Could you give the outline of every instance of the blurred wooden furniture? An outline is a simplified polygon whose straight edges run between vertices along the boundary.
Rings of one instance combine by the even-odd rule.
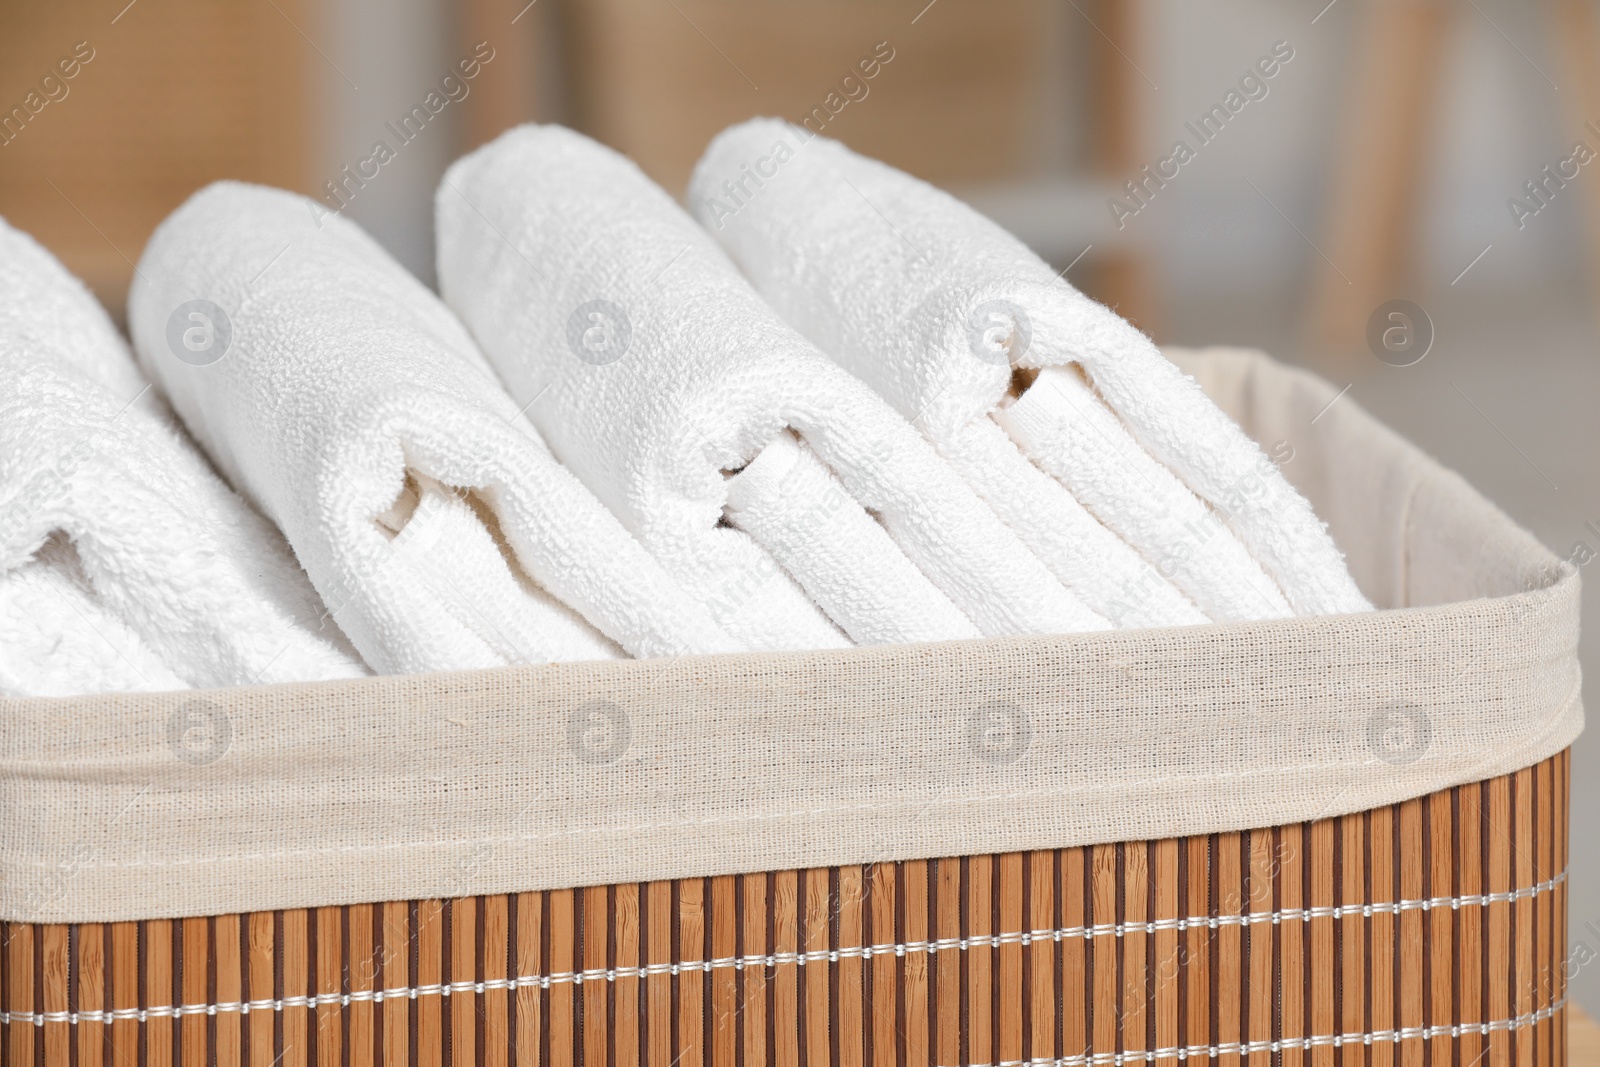
[[[1314,341],[1334,351],[1362,351],[1368,315],[1384,301],[1407,295],[1402,289],[1414,276],[1413,256],[1420,227],[1421,197],[1449,33],[1456,18],[1473,15],[1459,0],[1370,0],[1364,4],[1328,211],[1319,245],[1332,265],[1317,260],[1310,318]],[[1600,143],[1584,127],[1600,113],[1600,65],[1590,0],[1554,0],[1553,5],[1531,9],[1545,14],[1552,37],[1565,127],[1600,152]],[[1600,295],[1600,183],[1584,179],[1570,196],[1587,200],[1580,210],[1586,232],[1592,287]],[[1529,177],[1540,169],[1530,160]]]
[[[1121,41],[1130,49],[1144,36],[1137,22],[1143,7],[1124,0],[1096,0],[1087,10],[1099,37],[1092,53],[1093,162],[1097,170],[1114,188],[1137,173],[1147,161],[1141,158],[1144,127],[1140,102],[1145,89],[1144,78],[1130,58],[1114,42]],[[1114,246],[1095,264],[1100,273],[1094,284],[1094,295],[1152,334],[1159,328],[1154,276],[1147,257],[1125,242]]]
[[[98,0],[69,4],[0,1],[0,110],[10,113],[26,101],[75,45],[85,41],[93,56],[66,85],[66,95],[41,107],[0,147],[0,214],[50,248],[119,315],[142,246],[155,225],[195,189],[216,178],[240,178],[311,191],[315,161],[311,103],[317,57],[297,27],[307,27],[311,16],[298,0],[239,0],[225,5],[194,0]]]
[[[1027,162],[1041,93],[1043,0],[942,0],[923,11],[928,0],[807,0],[780,4],[715,0],[566,0],[574,124],[629,154],[669,191],[681,192],[699,155],[713,135],[729,125],[754,115],[773,115],[799,121],[823,107],[812,128],[937,183],[968,182],[1013,174]],[[849,99],[842,81],[851,76],[868,94],[831,116],[825,102],[834,93],[834,107]],[[861,77],[856,64],[876,51],[889,58],[871,80]]]
[[[508,128],[529,121],[558,121],[564,110],[564,83],[556,0],[466,0],[458,5],[458,41],[460,54],[469,54],[479,41],[488,42],[495,50],[496,60],[483,68],[470,95],[462,103],[461,151],[470,150],[490,140]]]

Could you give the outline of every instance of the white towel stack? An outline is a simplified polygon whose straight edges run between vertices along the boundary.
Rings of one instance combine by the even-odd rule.
[[[1369,610],[1322,524],[1261,451],[1133,326],[1077,292],[1014,238],[955,199],[909,176],[796,126],[756,119],[723,132],[709,147],[690,185],[690,207],[784,318],[913,421],[1064,583],[1096,609],[1126,626]]]
[[[147,248],[129,298],[132,331],[142,365],[166,388],[187,424],[229,479],[281,526],[339,624],[372,666],[385,674],[631,654],[640,657],[718,651],[732,646],[726,636],[568,472],[560,467],[498,383],[455,316],[355,225],[287,192],[221,182],[197,193],[161,225]]]
[[[123,690],[153,691],[355,677],[365,673],[333,626],[320,628],[315,594],[276,530],[218,480],[136,368],[124,342],[90,293],[35,241],[0,221],[0,695],[56,696]]]
[[[521,127],[454,164],[436,196],[440,287],[554,451],[623,521],[744,648],[826,648],[853,642],[1098,629],[1108,623],[1065,589],[889,406],[782,323],[702,230],[626,158],[560,127]]]

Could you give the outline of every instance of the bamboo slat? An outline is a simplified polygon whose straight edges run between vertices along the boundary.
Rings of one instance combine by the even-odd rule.
[[[1024,1054],[1028,1059],[1051,1060],[1056,1056],[1056,1020],[1060,1013],[1056,982],[1056,943],[1049,937],[1038,937],[1033,942],[1025,962],[1025,983],[1030,991],[1028,1041]],[[1057,889],[1056,855],[1050,851],[1030,853],[1027,857],[1029,870],[1029,889],[1028,930],[1045,931],[1059,928],[1060,921],[1056,911]]]
[[[581,945],[581,967],[586,977],[581,989],[583,1067],[604,1067],[608,1060],[611,1022],[609,1010],[610,983],[586,980],[589,974],[606,972],[610,947],[610,917],[611,913],[608,886],[596,886],[584,889],[581,894],[582,918],[579,934]],[[457,1059],[455,1063],[472,1061]]]
[[[181,925],[180,975],[177,984],[178,1004],[203,1004],[208,1002],[211,952],[210,936],[212,921],[204,917],[182,920]],[[186,1065],[207,1063],[209,1050],[208,1019],[202,1014],[190,1014],[180,1018],[178,1039],[181,1062]]]
[[[515,1062],[518,1067],[537,1067],[544,1063],[542,1042],[544,993],[540,985],[531,983],[518,985],[514,1003],[515,1019],[514,1027],[516,1046]],[[516,962],[518,975],[533,978],[546,974],[543,950],[543,916],[544,894],[524,893],[516,897]]]
[[[1514,902],[1512,945],[1514,964],[1514,994],[1513,1011],[1516,1016],[1531,1015],[1535,1010],[1534,996],[1535,972],[1533,954],[1534,950],[1533,897],[1524,894]],[[1534,884],[1534,853],[1533,816],[1536,806],[1533,790],[1533,772],[1531,768],[1517,772],[1512,778],[1513,810],[1512,846],[1515,884],[1521,886]],[[1534,1064],[1534,1027],[1526,1026],[1513,1031],[1516,1062],[1520,1065]]]
[[[384,989],[403,989],[411,986],[414,980],[411,971],[411,911],[405,902],[382,904],[382,944],[381,957]],[[384,1067],[399,1067],[407,1062],[407,1053],[411,1044],[411,1000],[403,997],[386,997],[382,1006],[382,1022],[377,1038]]]
[[[1089,961],[1090,971],[1085,986],[1093,991],[1088,1007],[1091,1013],[1089,1036],[1092,1054],[1113,1055],[1118,1047],[1118,1017],[1120,1005],[1118,975],[1118,939],[1115,932],[1118,919],[1117,845],[1100,845],[1090,849],[1090,889],[1087,909],[1094,933]]]
[[[1513,1007],[1511,972],[1512,904],[1504,898],[1510,892],[1512,873],[1511,840],[1507,831],[1511,816],[1510,778],[1498,778],[1489,782],[1488,889],[1492,900],[1488,910],[1489,948],[1486,962],[1488,1015],[1492,1020],[1510,1018]],[[1496,1030],[1489,1035],[1489,1063],[1494,1064],[1510,1062],[1512,1035],[1506,1030]]]
[[[380,909],[370,904],[350,906],[347,917],[348,931],[347,955],[344,967],[352,1000],[348,1012],[348,1064],[352,1067],[376,1067],[376,1049],[377,1007],[370,995],[382,987],[381,966],[375,942]]]
[[[1191,926],[1182,931],[1184,963],[1181,979],[1186,1008],[1183,1013],[1182,1048],[1207,1048],[1213,1040],[1211,1021],[1212,990],[1211,965],[1214,930],[1206,926]],[[1214,914],[1211,855],[1212,841],[1208,838],[1193,838],[1184,843],[1186,863],[1181,891],[1186,916],[1209,916]],[[1069,1003],[1069,1014],[1075,1006]]]
[[[553,1067],[576,1067],[576,1042],[581,1032],[575,1028],[575,988],[569,977],[576,967],[576,893],[570,889],[546,893],[549,906],[546,940],[548,945],[548,973],[552,980],[545,1002],[547,1006],[542,1044],[548,1049],[548,1063]],[[683,1067],[698,1067],[686,1062]],[[698,959],[686,955],[685,960]]]
[[[1214,971],[1213,1013],[1216,1019],[1215,1040],[1224,1051],[1216,1058],[1220,1067],[1240,1067],[1239,1043],[1242,1039],[1241,1022],[1245,1000],[1243,977],[1243,937],[1238,917],[1246,913],[1241,834],[1217,835],[1213,853],[1219,896],[1218,918],[1234,920],[1220,927],[1216,940]]]
[[[1245,1030],[1252,1049],[1247,1060],[1251,1067],[1267,1067],[1272,1058],[1270,1048],[1274,1027],[1274,1003],[1277,993],[1273,980],[1276,951],[1276,932],[1270,918],[1275,907],[1274,833],[1268,829],[1254,831],[1249,834],[1249,909],[1253,919],[1247,927],[1246,947],[1248,956],[1246,1005],[1248,1018]]]
[[[1483,1019],[1484,1013],[1485,909],[1467,908],[1458,912],[1459,937],[1457,986],[1458,998],[1454,1011],[1463,1019]],[[1482,828],[1484,792],[1481,786],[1473,785],[1456,790],[1458,835],[1455,850],[1458,893],[1464,896],[1477,897],[1485,891]],[[1459,1040],[1458,1052],[1462,1063],[1476,1063],[1481,1059],[1487,1038],[1478,1032],[1465,1032]]]
[[[1456,948],[1455,913],[1449,909],[1434,909],[1425,916],[1424,974],[1422,991],[1429,999],[1425,1002],[1427,1023],[1432,1027],[1447,1025],[1453,1017],[1457,993],[1454,965]],[[1428,899],[1453,898],[1457,893],[1454,856],[1454,794],[1441,793],[1428,797],[1424,805],[1428,835],[1425,851],[1428,859],[1424,892]],[[1436,1032],[1430,1051],[1431,1063],[1438,1064],[1450,1062],[1454,1042],[1448,1031]]]
[[[326,907],[317,910],[315,953],[315,989],[317,1004],[313,1017],[317,1067],[338,1067],[349,1062],[348,1053],[344,1046],[344,1026],[342,998],[346,992],[344,966],[346,949],[344,938],[345,908]]]
[[[1396,805],[1306,824],[1181,839],[513,894],[83,926],[6,923],[0,959],[0,1067],[431,1067],[931,1067],[935,1064],[1180,1065],[1185,1060],[1262,1067],[1566,1067],[1566,872],[1570,765],[1565,753],[1535,768]]]
[[[710,992],[711,1030],[711,1060],[713,1067],[735,1067],[737,1057],[738,1013],[736,1000],[737,988],[737,973],[733,967],[721,967],[711,971]],[[735,959],[737,948],[736,879],[730,875],[711,879],[711,909],[710,916],[711,956],[713,960]]]
[[[106,981],[106,941],[110,929],[100,924],[85,924],[78,928],[76,968],[78,991],[77,1005],[80,1012],[87,1013],[105,1009],[108,1003]],[[85,1014],[74,1028],[78,1067],[103,1067],[106,1041],[105,1025],[101,1018]],[[240,1063],[240,1059],[221,1060],[223,1049],[218,1045],[219,1063]],[[237,964],[237,955],[232,962]]]
[[[931,1008],[934,1030],[933,1047],[936,1064],[945,1065],[962,1062],[962,1035],[957,1022],[962,1018],[961,957],[955,952],[941,952],[935,957],[937,964],[933,971],[933,1001]],[[961,922],[962,865],[959,860],[945,859],[935,863],[936,878],[935,937],[943,943],[962,937]]]
[[[111,958],[108,962],[113,1007],[119,1012],[112,1022],[109,1061],[113,1064],[138,1062],[140,1029],[135,1012],[140,1005],[139,972],[140,924],[129,922],[111,924]]]
[[[277,983],[277,939],[278,917],[274,912],[251,913],[245,920],[247,941],[243,966],[247,980],[245,995],[251,1003],[272,1002],[281,996],[281,990]],[[247,1058],[250,1067],[270,1067],[277,1060],[281,1043],[282,1012],[274,1011],[253,1011],[246,1019]]]
[[[1335,884],[1333,864],[1335,834],[1333,820],[1321,820],[1312,824],[1308,832],[1310,860],[1309,898],[1311,906],[1319,912],[1309,923],[1309,949],[1312,960],[1310,991],[1310,1030],[1312,1034],[1328,1034],[1334,1032],[1336,1024],[1334,1005],[1334,975],[1332,966],[1317,966],[1318,961],[1332,961],[1334,957],[1334,918],[1323,910],[1334,906]],[[1310,1061],[1313,1067],[1333,1067],[1336,1052],[1330,1045],[1318,1045],[1310,1051]]]
[[[1306,1014],[1305,979],[1307,955],[1305,949],[1305,922],[1288,921],[1281,924],[1279,930],[1280,947],[1276,981],[1281,1000],[1277,1023],[1279,1039],[1294,1042],[1310,1036]],[[1306,905],[1304,878],[1305,871],[1302,826],[1282,827],[1273,859],[1278,873],[1278,909],[1287,914],[1298,914]],[[1281,1053],[1283,1067],[1302,1067],[1306,1061],[1305,1050],[1298,1046],[1288,1046]],[[1347,864],[1349,853],[1347,848],[1343,853]]]
[[[1369,924],[1368,950],[1366,954],[1367,971],[1370,977],[1368,994],[1370,1007],[1368,1026],[1372,1032],[1391,1033],[1397,1024],[1394,995],[1398,922],[1392,911],[1375,911]],[[1396,817],[1395,808],[1372,810],[1368,823],[1368,900],[1374,903],[1392,903],[1398,899],[1395,891]],[[1373,1043],[1370,1050],[1372,1067],[1393,1067],[1396,1062],[1396,1046],[1391,1042]],[[1320,959],[1319,946],[1313,946],[1313,961]]]
[[[311,977],[310,914],[304,909],[283,911],[278,932],[282,948],[280,960],[281,978],[281,996],[286,1003],[282,1011],[281,1044],[278,1055],[284,1067],[308,1067],[312,1064],[311,1045],[313,1031],[307,999],[312,990]],[[430,1045],[425,1036],[418,1047],[426,1050]]]
[[[1025,896],[1023,889],[1024,856],[1018,852],[998,857],[998,899],[994,910],[998,918],[998,930],[1003,939],[997,953],[995,1053],[1002,1063],[1019,1063],[1023,1060],[1024,1017],[1023,948],[1020,936],[1024,929],[1023,912]]]
[[[963,863],[965,918],[963,934],[971,943],[966,953],[966,1063],[983,1064],[994,1062],[993,1003],[992,979],[995,954],[988,938],[996,932],[993,923],[993,876],[994,856],[969,857]]]
[[[742,972],[743,994],[740,1001],[741,1007],[742,1042],[745,1067],[767,1067],[769,1050],[768,1043],[769,1000],[770,978],[774,969],[764,962],[758,966],[748,967]],[[770,876],[764,872],[745,876],[740,881],[741,902],[744,921],[739,950],[743,956],[761,958],[773,951],[768,928]]]
[[[640,887],[637,883],[615,886],[613,921],[614,955],[619,974],[614,987],[613,1055],[612,1060],[616,1067],[637,1067],[640,1061],[641,981],[636,973],[628,973],[628,969],[638,967],[642,961],[640,933]],[[498,1067],[494,1060],[489,1060],[484,1067]]]
[[[70,1058],[70,1025],[64,1017],[69,1010],[70,995],[70,931],[65,925],[51,925],[38,928],[41,987],[36,1000],[46,1017],[38,1037],[45,1062],[67,1062]]]
[[[70,1026],[64,1017],[69,1008],[70,961],[69,956],[70,931],[66,926],[57,924],[37,928],[40,987],[35,1001],[46,1018],[36,1038],[42,1045],[41,1053],[46,1062],[67,1062],[70,1058]]]
[[[799,1006],[799,968],[793,957],[798,950],[799,878],[796,871],[781,871],[773,876],[774,890],[772,896],[774,935],[774,951],[779,960],[774,969],[772,1010],[773,1018],[775,1067],[798,1067],[800,1029]]]
[[[1369,925],[1363,918],[1353,914],[1341,914],[1337,941],[1341,951],[1337,961],[1340,1010],[1337,1015],[1337,1025],[1341,1033],[1362,1033],[1368,1031],[1367,1004],[1368,978],[1365,967],[1360,965],[1367,957],[1367,940]],[[1357,905],[1367,899],[1367,819],[1363,814],[1340,818],[1339,855],[1341,874],[1339,888],[1340,907]],[[1369,1052],[1365,1045],[1351,1044],[1342,1047],[1343,1067],[1366,1067]],[[1299,871],[1304,864],[1297,862],[1290,865]],[[1299,1067],[1298,1063],[1286,1062],[1285,1067]],[[1307,954],[1307,965],[1316,956]],[[1314,1028],[1308,1028],[1305,1033],[1315,1033]]]
[[[176,1002],[173,992],[172,968],[173,938],[172,923],[165,921],[146,922],[143,938],[144,983],[140,1003],[169,1006]],[[151,1015],[144,1025],[145,1062],[154,1065],[171,1064],[173,1059],[173,1033],[175,1021],[169,1014]]]
[[[1181,1062],[1174,1051],[1179,1045],[1180,972],[1178,931],[1170,925],[1160,925],[1155,933],[1152,957],[1154,969],[1154,1032],[1156,1050],[1164,1050],[1155,1057],[1156,1067],[1176,1067]],[[1180,918],[1179,842],[1169,839],[1155,843],[1153,881],[1154,918],[1158,924],[1173,924]]]
[[[1147,905],[1149,886],[1147,844],[1130,843],[1122,847],[1121,894],[1122,914],[1120,919],[1126,930],[1122,938],[1121,983],[1122,1010],[1120,1024],[1120,1047],[1132,1054],[1142,1057],[1146,1050],[1148,1004],[1146,987]]]
[[[902,943],[909,946],[903,966],[899,995],[901,1016],[904,1020],[903,1033],[904,1063],[907,1067],[929,1067],[933,1053],[930,981],[931,975],[930,955],[925,951],[919,951],[914,947],[926,945],[931,935],[929,907],[930,879],[929,863],[922,861],[907,861],[901,869],[900,924]]]
[[[704,973],[698,966],[684,967],[677,980],[678,1020],[678,1063],[683,1067],[703,1067],[705,1056],[705,990]],[[678,882],[678,906],[677,915],[678,939],[675,959],[685,964],[700,964],[705,958],[706,930],[704,904],[705,880],[696,878]],[[812,872],[814,881],[816,875],[823,872]]]
[[[870,986],[869,1023],[871,1042],[866,1059],[870,1062],[900,1061],[896,1053],[900,1025],[897,968],[901,965],[894,954],[885,952],[873,955],[868,975]],[[874,946],[902,943],[896,920],[897,890],[897,869],[894,864],[877,863],[868,872],[867,943]],[[754,1067],[747,1056],[746,1067]]]
[[[1423,950],[1424,916],[1420,909],[1407,909],[1400,914],[1399,968],[1396,983],[1399,1005],[1399,1024],[1406,1032],[1419,1032],[1425,1024],[1423,1009]],[[1423,827],[1423,808],[1419,801],[1409,801],[1399,807],[1399,883],[1401,900],[1424,900]],[[1424,1050],[1422,1039],[1409,1037],[1400,1043],[1400,1067],[1422,1067]]]

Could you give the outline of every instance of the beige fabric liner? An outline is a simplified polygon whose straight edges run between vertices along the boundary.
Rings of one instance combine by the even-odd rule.
[[[1294,454],[1282,467],[1330,525],[1364,591],[1387,610],[1361,616],[834,651],[575,664],[165,695],[0,701],[0,917],[26,922],[113,921],[526,890],[1147,839],[1291,823],[1379,806],[1526,767],[1566,747],[1581,730],[1577,575],[1462,481],[1369,417],[1321,380],[1249,352],[1172,353],[1273,454]]]

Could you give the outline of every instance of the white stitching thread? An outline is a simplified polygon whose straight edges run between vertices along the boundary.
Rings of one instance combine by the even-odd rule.
[[[433,984],[347,993],[326,993],[239,1002],[68,1012],[15,1012],[0,1009],[0,1023],[44,1024],[180,1017],[184,1015],[276,1011],[367,1002],[503,990],[570,984],[734,969],[763,968],[890,956],[1018,945],[1143,933],[1251,925],[1386,914],[1511,903],[1550,892],[1568,878],[1566,870],[1548,880],[1515,891],[1358,905],[1286,909],[1279,911],[1155,920],[1141,923],[1103,924],[920,941],[653,964],[445,984]],[[987,1067],[1081,1067],[1114,1061],[1067,1059],[1007,1062]],[[1249,1052],[1298,1046],[1281,1042],[1211,1047]],[[1350,1037],[1331,1036],[1312,1040],[1338,1045]],[[1159,1054],[1183,1058],[1190,1054],[1177,1048]],[[1381,1041],[1384,1031],[1367,1036]]]
[[[1370,1045],[1449,1036],[1456,1039],[1467,1033],[1485,1036],[1497,1032],[1520,1030],[1551,1018],[1566,1006],[1567,997],[1550,1006],[1506,1020],[1488,1022],[1414,1027],[1368,1032],[1353,1032],[1269,1041],[1239,1042],[1111,1053],[1078,1054],[1066,1057],[1000,1061],[994,1064],[979,1064],[972,1067],[1087,1067],[1091,1065],[1117,1065],[1169,1058],[1182,1060],[1193,1057],[1214,1058],[1220,1055],[1274,1052],[1351,1044]]]

